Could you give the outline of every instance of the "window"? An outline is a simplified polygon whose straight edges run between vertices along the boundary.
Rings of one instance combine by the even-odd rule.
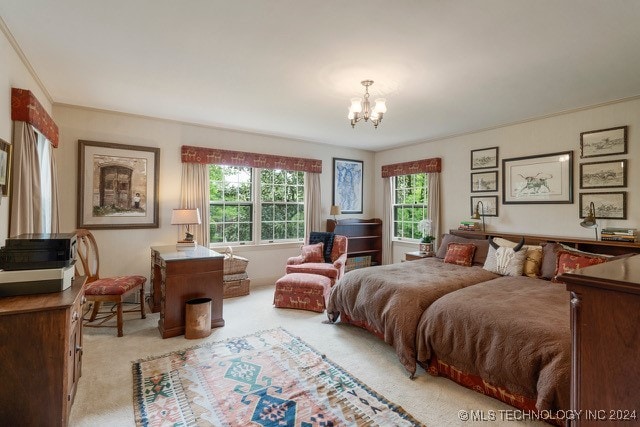
[[[41,221],[41,228],[43,233],[52,233],[52,218],[53,198],[52,194],[53,184],[53,179],[52,177],[54,172],[51,168],[51,163],[52,149],[50,141],[40,132],[36,131],[37,145],[36,150],[39,163],[40,175],[41,205],[42,212]]]
[[[417,174],[403,175],[394,177],[394,202],[393,207],[394,237],[401,239],[422,239],[422,234],[418,228],[418,223],[423,219],[428,218],[428,180],[426,172]]]
[[[210,187],[210,239],[212,243],[249,243],[258,240],[253,237],[258,235],[261,242],[303,241],[304,237],[304,172],[217,165],[209,165]]]

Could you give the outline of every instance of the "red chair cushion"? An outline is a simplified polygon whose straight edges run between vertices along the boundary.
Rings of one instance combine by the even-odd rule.
[[[336,279],[338,274],[338,270],[332,264],[326,263],[303,263],[305,264],[293,265],[286,265],[286,274],[298,273],[302,273],[313,274],[324,276],[332,279]]]
[[[118,277],[100,279],[90,283],[85,288],[85,295],[122,295],[133,289],[144,285],[146,281],[146,277],[142,276],[116,276]]]

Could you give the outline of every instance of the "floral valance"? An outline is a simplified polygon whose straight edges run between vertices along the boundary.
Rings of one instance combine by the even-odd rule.
[[[58,127],[54,121],[38,101],[31,91],[24,89],[12,88],[11,95],[11,117],[13,121],[22,121],[30,124],[40,131],[51,143],[54,147],[58,147],[59,139],[59,134]]]
[[[222,165],[291,170],[318,173],[322,172],[322,160],[291,157],[226,150],[201,147],[187,146],[181,146],[181,153],[182,163],[189,163],[214,164]]]
[[[385,165],[381,167],[382,177],[384,178],[402,175],[406,175],[420,173],[437,173],[441,172],[441,158],[431,158],[429,159],[425,159],[408,162]]]

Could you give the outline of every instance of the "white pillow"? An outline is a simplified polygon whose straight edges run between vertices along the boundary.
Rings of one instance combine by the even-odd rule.
[[[529,277],[539,277],[542,263],[542,246],[536,245],[524,245],[522,249],[526,249],[526,253],[527,253],[523,269],[523,274]],[[499,246],[512,247],[510,248],[516,247],[518,243],[498,237],[493,238],[493,242],[498,244]]]
[[[483,268],[497,274],[511,276],[519,276],[523,275],[524,262],[525,262],[527,255],[527,250],[523,248],[516,252],[511,247],[501,246],[497,249],[490,245],[486,261]]]

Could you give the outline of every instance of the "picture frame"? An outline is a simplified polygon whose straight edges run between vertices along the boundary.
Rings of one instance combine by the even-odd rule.
[[[339,158],[333,158],[333,179],[332,204],[340,207],[341,213],[346,214],[356,214],[363,213],[363,161]]]
[[[9,195],[9,190],[11,183],[12,157],[12,144],[0,139],[0,197]]]
[[[471,150],[471,170],[498,168],[498,161],[499,147],[490,147],[490,148]]]
[[[573,151],[565,151],[540,155],[535,155],[515,158],[503,159],[502,165],[503,204],[573,204]]]
[[[620,160],[580,163],[580,189],[614,188],[627,187],[627,159]]]
[[[597,157],[624,154],[628,152],[627,142],[628,126],[616,127],[592,131],[584,132],[580,133],[580,138],[581,158]]]
[[[476,207],[479,201],[482,202],[482,210],[480,213],[481,216],[490,217],[498,217],[498,195],[494,196],[471,196],[470,198],[471,208],[470,215],[473,215]]]
[[[471,173],[471,193],[484,192],[489,192],[498,191],[498,171],[481,172]]]
[[[78,195],[77,222],[78,228],[101,229],[159,228],[159,176],[160,148],[102,142],[78,140]]]
[[[595,210],[595,218],[600,219],[627,219],[627,203],[626,198],[627,192],[623,191],[621,192],[582,193],[581,192],[579,199],[579,212],[580,218],[584,218],[589,214],[590,204],[593,201]]]

